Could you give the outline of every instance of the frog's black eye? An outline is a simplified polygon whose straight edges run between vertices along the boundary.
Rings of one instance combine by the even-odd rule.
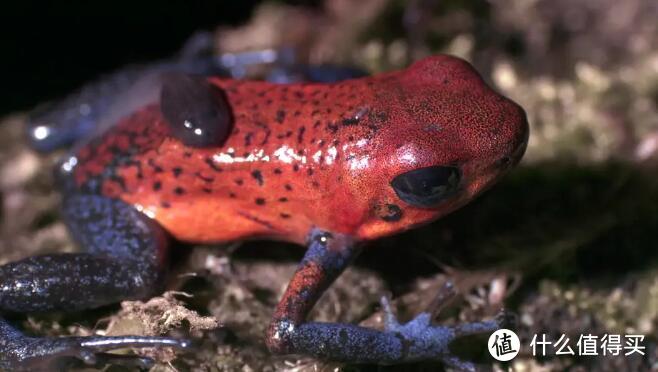
[[[453,194],[458,188],[460,180],[460,172],[458,168],[449,166],[433,166],[429,167],[417,169],[396,176],[390,183],[399,198],[405,202],[416,207],[427,208],[434,207],[442,201]]]
[[[199,147],[212,147],[222,145],[230,134],[232,119],[229,105],[221,90],[213,86],[203,78],[177,73],[170,73],[163,76],[163,84],[160,96],[160,106],[162,114],[172,130],[172,134],[186,146]]]

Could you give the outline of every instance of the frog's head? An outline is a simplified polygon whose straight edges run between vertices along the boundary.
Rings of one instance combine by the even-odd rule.
[[[369,219],[360,229],[358,236],[363,239],[371,239],[430,222],[462,206],[491,186],[514,165],[518,163],[524,153],[528,138],[528,126],[525,114],[521,107],[489,88],[475,70],[467,63],[454,57],[436,56],[419,61],[399,76],[394,90],[389,88],[387,104],[380,109],[386,112],[387,122],[379,131],[380,143],[373,155],[376,159],[377,167],[368,168],[360,178],[362,186],[367,183],[378,191],[370,193],[369,206],[371,213]]]

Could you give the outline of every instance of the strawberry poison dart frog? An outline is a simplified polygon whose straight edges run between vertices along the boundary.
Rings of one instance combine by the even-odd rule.
[[[59,164],[55,174],[63,193],[62,215],[82,252],[35,256],[0,266],[0,310],[19,312],[86,309],[130,299],[144,299],[163,291],[171,240],[193,243],[213,243],[255,238],[267,238],[307,245],[307,251],[275,311],[265,341],[271,352],[303,354],[339,361],[388,364],[422,360],[439,360],[465,369],[472,366],[451,354],[447,345],[460,336],[496,330],[500,324],[495,320],[446,327],[431,324],[426,313],[403,325],[390,318],[384,331],[347,324],[314,322],[306,318],[320,296],[360,252],[365,243],[429,223],[466,204],[500,179],[525,153],[529,128],[523,108],[489,88],[470,64],[448,55],[424,58],[404,70],[330,83],[277,84],[264,81],[245,81],[172,72],[158,74],[157,94],[113,117],[112,123],[77,145]],[[27,336],[0,318],[0,366],[10,370],[46,368],[73,357],[94,365],[126,359],[104,351],[127,347],[188,346],[188,341],[168,337],[104,336],[51,338]]]

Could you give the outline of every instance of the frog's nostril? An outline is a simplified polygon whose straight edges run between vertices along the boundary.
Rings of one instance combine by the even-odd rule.
[[[499,167],[503,168],[507,167],[511,165],[512,161],[511,157],[506,156],[501,158],[496,161],[496,166]]]
[[[514,151],[512,155],[513,158],[516,159],[516,164],[520,161],[524,154],[526,150],[528,143],[528,138],[527,133],[523,140],[519,143],[517,147]]]
[[[510,167],[515,165],[519,163],[525,153],[528,141],[527,137],[520,141],[509,156],[506,156],[499,160],[500,166]]]

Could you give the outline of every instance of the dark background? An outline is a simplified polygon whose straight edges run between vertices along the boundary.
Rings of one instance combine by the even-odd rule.
[[[57,98],[102,73],[111,71],[126,64],[162,58],[175,53],[191,34],[199,30],[212,30],[219,24],[235,25],[246,21],[259,0],[225,1],[168,1],[140,0],[129,2],[64,1],[36,1],[4,2],[0,9],[0,37],[2,48],[0,67],[2,74],[2,91],[0,103],[0,115],[14,111],[28,109],[45,100]],[[286,3],[312,5],[319,1],[286,1]]]

